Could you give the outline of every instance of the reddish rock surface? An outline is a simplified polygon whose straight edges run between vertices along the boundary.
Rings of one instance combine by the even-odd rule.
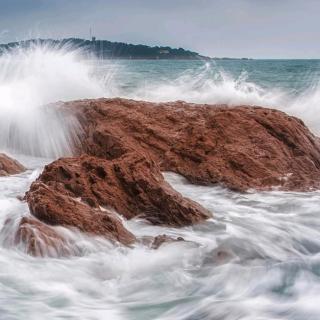
[[[0,153],[0,176],[7,176],[11,175],[18,174],[25,171],[27,169],[17,161],[13,159],[2,153]]]
[[[71,249],[73,244],[53,228],[30,216],[31,217],[22,217],[17,220],[11,217],[6,220],[1,230],[1,236],[4,246],[9,247],[14,247],[18,246],[22,250],[31,255],[39,257],[53,257],[68,256],[75,253]]]
[[[75,114],[83,128],[82,144],[78,151],[107,159],[115,159],[130,151],[137,152],[151,158],[163,171],[172,171],[187,177],[191,183],[206,184],[220,184],[234,190],[245,191],[249,189],[268,190],[274,187],[283,190],[305,191],[320,187],[320,151],[319,140],[307,128],[302,121],[277,110],[246,106],[232,107],[188,104],[181,102],[159,104],[120,99],[99,99],[70,102],[63,105],[62,109]]]
[[[145,218],[154,224],[173,226],[184,226],[199,222],[209,217],[209,213],[196,203],[183,197],[166,183],[157,165],[151,160],[136,153],[131,152],[113,160],[109,160],[85,155],[75,158],[66,158],[60,159],[45,167],[37,182],[33,183],[30,190],[27,194],[27,199],[32,213],[39,219],[49,224],[78,226],[80,230],[93,233],[104,234],[104,229],[98,217],[105,219],[105,213],[99,211],[100,206],[113,209],[128,219],[138,216]],[[100,212],[98,216],[92,220],[96,223],[89,222],[95,212]],[[82,203],[74,199],[80,199]]]
[[[116,217],[113,213],[106,211],[102,211],[97,208],[93,208],[86,204],[79,201],[65,193],[60,192],[53,187],[45,184],[40,181],[36,181],[32,185],[26,196],[30,211],[34,216],[48,225],[70,227],[76,228],[83,232],[96,235],[103,236],[112,241],[116,241],[126,245],[132,244],[135,240],[134,235],[127,230],[125,228],[119,218]]]
[[[26,217],[22,218],[15,236],[15,245],[24,244],[27,253],[34,256],[48,257],[52,257],[69,256],[71,253],[70,247],[67,240],[59,234],[52,228],[41,222],[33,218]]]

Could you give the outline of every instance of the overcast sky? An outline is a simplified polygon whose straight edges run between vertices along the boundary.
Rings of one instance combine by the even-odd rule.
[[[216,56],[266,58],[320,58],[320,0],[156,0],[0,0],[0,43],[34,37],[51,37],[55,38],[72,37],[89,38],[90,26],[96,38],[118,41],[151,45],[167,45],[175,47],[182,47],[193,50],[205,55]]]

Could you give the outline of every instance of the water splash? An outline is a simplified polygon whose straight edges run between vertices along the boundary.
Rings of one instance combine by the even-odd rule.
[[[247,71],[241,72],[240,76],[235,76],[213,63],[206,63],[202,66],[187,70],[173,79],[158,80],[139,86],[129,95],[122,91],[123,96],[136,99],[158,102],[164,102],[181,100],[194,103],[225,104],[232,106],[239,105],[252,105],[275,108],[301,118],[315,133],[320,134],[320,118],[318,114],[320,98],[320,83],[318,79],[314,80],[312,85],[298,94],[292,90],[276,87],[263,87],[256,83],[249,81],[249,76]]]
[[[94,77],[92,64],[84,61],[79,51],[66,48],[59,49],[40,45],[36,45],[27,49],[18,48],[0,56],[0,148],[22,153],[40,156],[53,157],[70,154],[77,124],[69,119],[64,119],[56,113],[55,109],[43,106],[49,103],[64,100],[62,101],[84,98],[96,98],[104,95],[105,91],[103,82]]]
[[[320,135],[320,112],[319,114],[320,108],[320,81],[317,81],[295,98],[290,100],[290,101],[284,109],[288,113],[296,116],[304,120],[307,125],[313,130],[315,134]]]
[[[160,102],[183,100],[188,102],[197,103],[227,104],[232,105],[242,104],[257,105],[275,105],[281,100],[284,94],[279,90],[274,90],[268,91],[253,83],[248,81],[248,76],[246,72],[242,72],[237,79],[220,68],[216,67],[214,63],[206,63],[198,68],[185,71],[175,79],[158,83],[158,82],[137,89],[132,96],[133,98]]]

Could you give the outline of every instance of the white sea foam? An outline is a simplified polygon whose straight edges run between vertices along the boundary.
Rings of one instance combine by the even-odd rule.
[[[6,225],[0,233],[0,297],[1,303],[0,310],[2,319],[41,319],[44,313],[50,319],[110,319],[114,320],[137,319],[179,320],[202,319],[247,319],[317,319],[320,313],[319,307],[309,301],[320,293],[319,267],[320,263],[320,222],[318,212],[320,193],[286,193],[282,192],[237,194],[218,187],[206,187],[190,185],[183,177],[167,172],[164,177],[182,194],[199,202],[214,213],[214,218],[201,225],[179,229],[153,226],[138,220],[126,221],[126,227],[138,236],[165,234],[184,237],[188,241],[164,245],[157,250],[152,250],[142,245],[129,248],[114,246],[102,239],[90,237],[57,228],[57,232],[64,232],[81,249],[78,256],[70,258],[34,258],[25,254],[23,247],[6,246],[3,242],[8,232]],[[22,194],[27,188],[45,162],[37,158],[21,157],[21,161],[31,169],[24,174],[0,179],[0,230],[7,216],[16,218],[28,214],[26,204],[18,201],[15,197]]]

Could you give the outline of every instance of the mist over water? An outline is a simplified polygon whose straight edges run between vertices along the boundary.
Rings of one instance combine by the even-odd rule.
[[[315,320],[320,319],[320,308],[316,301],[320,294],[320,217],[319,212],[320,192],[305,193],[273,192],[238,194],[219,187],[206,187],[190,185],[183,177],[170,173],[163,174],[171,185],[184,195],[197,201],[213,213],[213,218],[202,224],[180,229],[151,226],[140,220],[125,221],[125,226],[137,236],[164,234],[183,237],[188,241],[164,245],[155,251],[141,245],[130,248],[115,246],[103,239],[91,237],[61,228],[56,229],[70,239],[70,247],[76,255],[71,258],[36,258],[26,255],[24,246],[14,247],[10,238],[20,217],[30,215],[27,205],[16,198],[24,193],[40,173],[44,165],[56,157],[70,154],[73,142],[79,129],[73,119],[62,118],[48,103],[77,99],[118,96],[153,101],[183,100],[196,103],[226,103],[231,105],[244,104],[274,107],[300,117],[316,132],[320,132],[319,104],[320,100],[320,65],[318,61],[219,61],[208,63],[200,61],[99,61],[85,59],[81,52],[37,46],[26,51],[20,50],[0,56],[0,149],[11,154],[29,168],[26,172],[16,176],[0,177],[0,301],[0,319],[47,319],[176,320],[268,320],[272,319]],[[4,225],[8,218],[14,221],[10,224]]]

